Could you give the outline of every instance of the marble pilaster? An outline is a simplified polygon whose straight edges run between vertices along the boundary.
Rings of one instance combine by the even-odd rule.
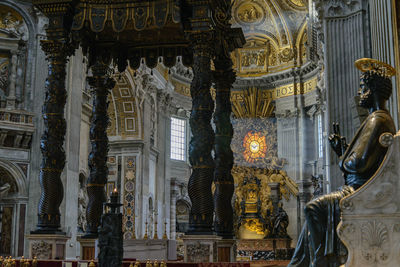
[[[172,178],[171,181],[171,192],[170,197],[171,195],[170,210],[170,238],[171,240],[175,240],[176,236],[176,206],[178,190],[179,190],[177,185],[176,182],[176,178]]]

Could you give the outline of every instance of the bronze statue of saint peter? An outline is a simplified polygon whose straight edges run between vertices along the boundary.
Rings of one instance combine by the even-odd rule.
[[[287,267],[336,267],[345,263],[347,258],[347,250],[337,236],[336,228],[340,220],[340,214],[339,201],[356,190],[368,181],[374,174],[381,164],[387,151],[387,147],[382,146],[379,141],[380,136],[387,132],[395,134],[395,125],[386,107],[386,103],[392,92],[392,83],[390,77],[396,72],[391,66],[373,59],[361,59],[356,62],[356,67],[363,71],[360,80],[360,87],[358,93],[360,97],[359,105],[369,110],[369,115],[364,121],[349,144],[340,134],[338,124],[334,125],[334,133],[329,136],[330,144],[340,159],[339,166],[344,175],[345,184],[340,190],[316,198],[305,205],[305,222],[292,259]]]

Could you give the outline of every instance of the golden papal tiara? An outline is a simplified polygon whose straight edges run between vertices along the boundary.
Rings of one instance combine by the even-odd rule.
[[[396,75],[396,70],[392,66],[388,64],[375,59],[367,58],[362,58],[355,61],[355,65],[360,71],[365,72],[370,71],[375,72],[381,75],[389,78],[390,77]]]

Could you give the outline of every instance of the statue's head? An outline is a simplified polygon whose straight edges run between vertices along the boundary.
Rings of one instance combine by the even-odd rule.
[[[359,105],[362,107],[369,108],[373,103],[375,97],[381,100],[388,100],[392,93],[392,82],[390,78],[382,75],[377,72],[373,71],[367,71],[362,74],[360,80],[360,87],[358,91],[360,98]]]
[[[380,102],[384,102],[389,99],[392,93],[392,87],[391,76],[395,75],[396,72],[394,68],[387,64],[383,62],[377,60],[366,58],[356,60],[355,64],[357,68],[363,72],[360,78],[360,87],[358,93],[360,97],[359,105],[362,107],[368,108],[372,107],[373,103],[377,101]]]

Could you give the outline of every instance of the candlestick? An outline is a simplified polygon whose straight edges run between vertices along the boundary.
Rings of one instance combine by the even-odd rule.
[[[158,234],[157,227],[158,229],[157,225],[158,225],[157,219],[154,224],[155,228],[153,239],[158,239]]]
[[[145,236],[144,234],[143,239],[146,239],[147,241],[148,237],[148,226],[147,228],[148,224],[147,220],[146,219],[145,226]]]
[[[162,239],[167,240],[168,239],[167,232],[167,222],[165,219],[164,226],[164,233]]]

